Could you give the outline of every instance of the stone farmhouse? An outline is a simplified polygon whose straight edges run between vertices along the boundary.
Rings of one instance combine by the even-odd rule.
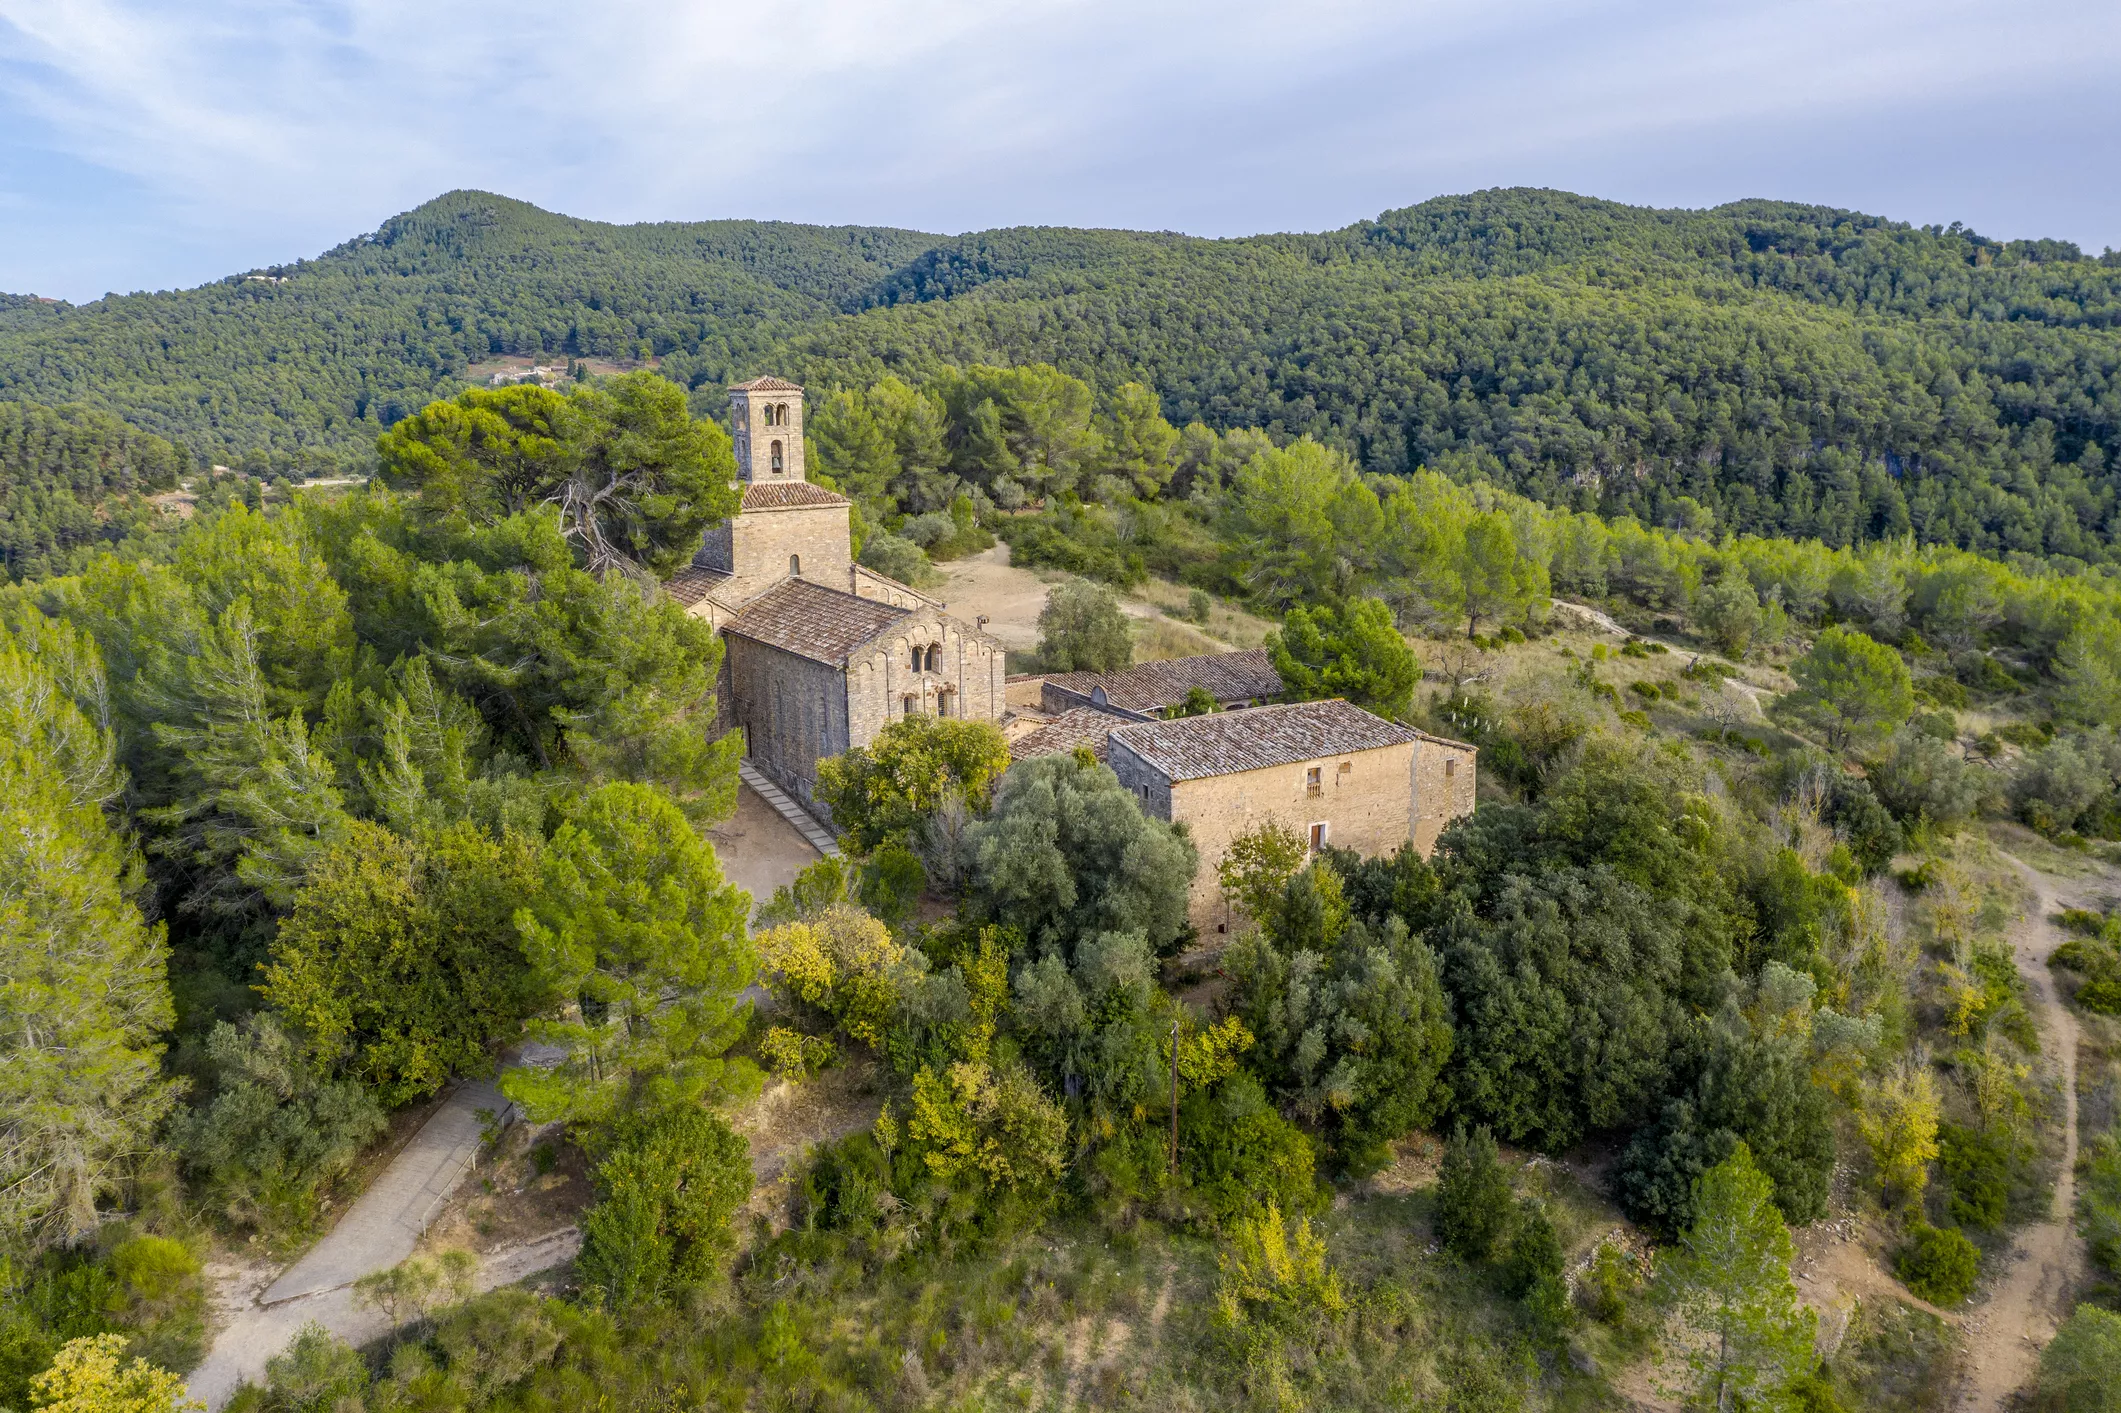
[[[719,630],[726,650],[719,697],[725,726],[743,727],[750,763],[822,814],[814,794],[818,761],[870,743],[890,720],[921,713],[999,721],[1005,705],[1003,646],[989,634],[946,613],[943,603],[854,562],[848,499],[805,478],[802,387],[779,378],[762,377],[729,389],[741,501],[737,515],[707,533],[693,563],[663,586],[672,597]]]
[[[1102,758],[1153,817],[1186,824],[1201,859],[1190,897],[1189,918],[1203,939],[1228,931],[1232,911],[1220,888],[1218,867],[1234,839],[1271,820],[1304,836],[1312,850],[1347,847],[1367,856],[1389,853],[1410,840],[1426,856],[1446,824],[1474,809],[1477,748],[1393,723],[1338,699],[1272,705],[1188,718],[1128,723],[1112,720]],[[1065,723],[1078,732],[1088,725],[1073,711],[1044,730],[1055,731]]]

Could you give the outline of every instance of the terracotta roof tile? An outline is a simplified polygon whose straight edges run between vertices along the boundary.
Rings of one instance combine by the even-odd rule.
[[[723,631],[831,665],[843,665],[849,654],[913,613],[908,609],[859,597],[806,580],[791,577],[747,604],[726,626]]]
[[[1270,767],[1417,741],[1423,734],[1386,720],[1338,699],[1267,706],[1169,721],[1145,722],[1120,726],[1112,736],[1174,782]]]
[[[804,391],[800,385],[771,375],[767,375],[745,382],[729,385],[731,390],[754,391],[784,391],[799,392]]]
[[[1181,704],[1193,686],[1204,687],[1223,703],[1279,696],[1285,688],[1265,649],[1197,656],[1142,664],[1109,674],[1083,672],[1051,675],[1048,682],[1088,699],[1096,687],[1103,686],[1108,703],[1133,712],[1154,712]]]
[[[1113,729],[1125,724],[1125,720],[1093,708],[1073,708],[1013,742],[1010,747],[1013,760],[1020,761],[1042,756],[1069,753],[1081,746],[1088,746],[1098,760],[1105,758],[1108,739]]]
[[[711,595],[714,590],[732,579],[731,574],[691,564],[663,583],[663,590],[681,604],[689,608],[698,604]]]
[[[805,481],[776,482],[750,482],[744,488],[740,510],[744,512],[844,505],[852,503],[847,498],[816,484]]]

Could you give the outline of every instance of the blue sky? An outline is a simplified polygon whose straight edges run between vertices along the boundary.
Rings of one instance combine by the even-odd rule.
[[[1630,202],[1693,207],[1758,195],[1854,207],[1920,223],[1962,220],[1989,235],[2068,237],[2096,252],[2121,239],[2121,0],[1758,0],[1481,0],[1172,0],[565,0],[0,0],[0,289],[68,297],[182,285],[321,251],[447,189],[479,186],[580,216],[620,221],[731,216],[902,225],[943,232],[1028,223],[1169,228],[1207,235],[1328,228],[1435,195],[1503,184],[1554,186]]]

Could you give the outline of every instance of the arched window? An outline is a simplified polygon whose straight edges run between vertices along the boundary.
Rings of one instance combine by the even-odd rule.
[[[930,645],[926,651],[926,670],[930,672],[939,672],[941,668],[941,649],[939,645]]]
[[[908,717],[916,714],[918,701],[917,697],[912,694],[905,694],[902,699],[902,715]]]
[[[787,404],[777,404],[774,409],[774,424],[782,426],[788,425],[789,408]]]
[[[781,441],[775,440],[771,443],[770,452],[770,468],[772,473],[777,475],[783,472],[783,447]]]
[[[789,574],[794,577],[801,577],[800,555],[791,553],[789,560]]]

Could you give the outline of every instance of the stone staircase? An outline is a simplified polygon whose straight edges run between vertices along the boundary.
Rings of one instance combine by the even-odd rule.
[[[830,830],[805,809],[800,802],[781,789],[746,759],[739,759],[740,779],[780,814],[824,857],[839,857],[841,852]]]

